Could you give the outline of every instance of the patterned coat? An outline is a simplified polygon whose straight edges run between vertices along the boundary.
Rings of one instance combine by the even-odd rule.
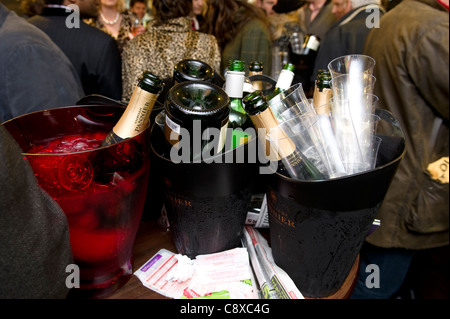
[[[221,56],[217,41],[214,36],[192,30],[191,19],[187,17],[180,17],[170,20],[164,24],[158,24],[154,21],[150,21],[146,32],[129,41],[122,53],[122,71],[123,93],[123,100],[129,100],[137,83],[138,79],[144,71],[150,71],[158,75],[164,79],[172,77],[174,66],[180,61],[184,59],[195,59],[200,60],[208,64],[217,72],[219,72]]]

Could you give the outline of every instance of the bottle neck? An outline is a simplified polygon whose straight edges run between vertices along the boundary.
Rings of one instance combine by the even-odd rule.
[[[240,98],[230,98],[230,106],[231,110],[241,113],[245,113],[244,107],[243,106],[242,99]]]
[[[275,91],[280,92],[288,89],[291,85],[294,77],[294,73],[291,71],[285,69],[281,70],[281,71],[277,81]]]
[[[263,74],[263,72],[261,71],[254,71],[250,70],[249,72],[249,76]]]
[[[151,93],[137,86],[134,91],[129,103],[122,116],[114,127],[113,129],[114,133],[123,138],[133,137],[143,131],[148,124],[149,117],[158,96],[159,94]]]
[[[243,101],[245,107],[244,108],[245,110],[250,116],[259,114],[268,108],[268,105],[260,91],[256,91],[256,92],[250,94],[245,97]]]

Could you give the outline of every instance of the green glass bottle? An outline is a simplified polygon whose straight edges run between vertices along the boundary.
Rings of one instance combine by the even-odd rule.
[[[149,117],[156,100],[163,89],[164,85],[162,78],[155,74],[146,71],[140,78],[127,107],[119,120],[108,135],[105,138],[100,145],[101,147],[117,143],[125,139],[133,137],[139,134],[146,129],[149,124]]]
[[[231,148],[235,148],[247,142],[251,137],[244,131],[248,128],[253,126],[251,120],[246,112],[245,112],[242,101],[243,97],[243,92],[245,77],[245,73],[244,69],[245,65],[244,61],[236,60],[231,60],[226,74],[225,91],[230,99],[230,108],[229,123],[228,127],[233,129]]]
[[[189,81],[203,81],[212,82],[214,71],[211,66],[204,62],[199,60],[191,59],[187,59],[179,61],[175,66],[173,73],[173,79],[172,86],[182,82]]]
[[[186,81],[176,85],[169,90],[164,106],[165,108],[165,123],[164,132],[167,142],[189,155],[184,158],[185,162],[191,160],[198,163],[202,158],[202,153],[208,152],[210,156],[222,152],[224,146],[229,115],[230,114],[229,103],[229,99],[225,91],[216,85],[205,81]],[[219,137],[215,136],[205,140],[203,133],[207,128],[214,128],[219,133]],[[187,153],[182,148],[190,149]],[[214,138],[216,143],[212,143]]]
[[[263,63],[259,61],[252,61],[249,66],[249,76],[261,74],[263,74]],[[262,90],[262,81],[252,81],[252,86],[253,86],[255,90]]]
[[[301,49],[299,53],[300,55],[309,56],[315,56],[319,48],[320,44],[320,39],[318,36],[311,34],[306,34],[304,38],[303,44]]]
[[[290,177],[299,180],[323,180],[324,176],[300,150],[296,149],[295,145],[290,138],[281,130],[277,147],[271,154],[267,153],[269,147],[273,149],[266,139],[267,134],[273,129],[277,129],[278,125],[276,118],[261,91],[256,91],[246,96],[243,100],[244,106],[252,121],[254,126],[258,131],[258,136],[261,143],[266,143],[266,155],[272,160],[277,159],[282,166]]]
[[[295,75],[295,66],[291,63],[286,63],[280,73],[278,77],[274,91],[270,94],[266,96],[267,101],[269,101],[282,92],[288,89],[291,85]]]
[[[315,82],[315,86],[313,96],[313,104],[316,110],[317,114],[324,114],[329,112],[329,108],[325,106],[329,103],[329,102],[333,95],[332,90],[330,85],[331,79],[331,73],[327,70],[321,68],[318,72],[317,78]]]

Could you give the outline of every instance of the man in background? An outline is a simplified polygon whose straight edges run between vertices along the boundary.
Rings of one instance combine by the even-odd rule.
[[[16,13],[9,10],[0,2],[0,122],[31,112],[49,108],[73,105],[84,95],[78,76],[72,64],[64,54],[51,40],[45,33],[28,23],[22,18],[18,17]]]
[[[83,22],[83,18],[96,17],[99,13],[99,0],[46,0],[46,7],[44,7],[40,14],[28,19],[28,22],[34,25],[46,33],[60,48],[65,53],[76,69],[86,95],[97,94],[106,96],[113,99],[120,100],[122,95],[121,58],[116,42],[111,36],[100,30]],[[71,8],[67,6],[72,5],[79,9],[79,15]]]
[[[66,285],[66,267],[74,261],[70,244],[68,223],[65,215],[57,203],[45,192],[39,186],[29,163],[23,159],[22,150],[3,125],[0,126],[0,298],[65,298],[70,290]],[[58,106],[72,105],[83,93],[75,72],[69,61],[59,49],[44,33],[10,11],[0,2],[0,122],[30,112]]]
[[[338,21],[332,25],[322,40],[316,57],[314,69],[311,80],[312,83],[316,79],[319,69],[327,69],[328,63],[332,60],[338,57],[351,54],[360,54],[362,53],[366,37],[372,28],[380,27],[377,23],[385,11],[380,4],[380,0],[332,0],[333,7],[332,12]]]
[[[377,80],[373,91],[379,98],[379,105],[390,111],[399,122],[405,136],[406,151],[377,215],[381,222],[380,227],[367,237],[361,253],[360,274],[352,298],[413,298],[417,299],[434,298],[449,299],[449,291],[449,136],[449,0],[403,0],[380,19],[380,28],[373,28],[368,35],[363,53],[374,58],[376,62],[374,73]],[[378,265],[379,287],[365,284],[369,273],[365,270],[367,265]]]
[[[144,23],[144,18],[147,12],[147,0],[131,0],[130,3],[129,11],[135,15],[139,21],[139,23],[143,25]]]
[[[256,5],[265,11],[268,17],[272,16],[273,15],[277,13],[273,10],[273,8],[276,4],[277,6],[278,0],[256,0]]]

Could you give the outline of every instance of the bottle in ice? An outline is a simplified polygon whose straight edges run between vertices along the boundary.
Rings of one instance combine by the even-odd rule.
[[[101,147],[114,144],[126,139],[136,136],[146,129],[149,124],[149,117],[155,103],[164,86],[162,78],[155,74],[145,71],[138,81],[128,105],[120,119],[109,134],[105,138],[100,145]]]
[[[235,148],[247,142],[251,137],[245,130],[248,128],[253,127],[252,122],[248,115],[245,111],[242,102],[245,77],[244,67],[245,63],[239,60],[231,60],[226,74],[225,91],[230,100],[230,108],[229,123],[228,127],[233,129],[231,148]]]
[[[324,178],[323,174],[319,171],[309,159],[297,148],[293,142],[279,126],[276,118],[261,91],[256,91],[244,97],[243,101],[246,111],[249,115],[255,128],[258,130],[258,136],[261,143],[265,143],[266,147],[266,154],[272,161],[275,157],[281,164],[282,170],[284,169],[290,177],[301,180],[319,180]],[[267,139],[267,134],[276,135],[276,139],[269,138],[270,142]]]

